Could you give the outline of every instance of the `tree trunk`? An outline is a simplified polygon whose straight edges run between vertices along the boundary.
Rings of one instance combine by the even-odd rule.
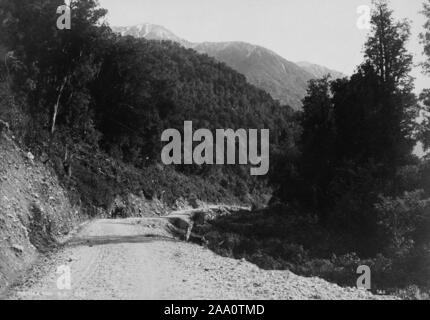
[[[67,75],[64,79],[64,80],[59,91],[59,95],[58,95],[56,103],[54,107],[54,111],[52,121],[51,134],[54,134],[55,130],[56,121],[58,114],[59,104],[66,84],[68,79]]]

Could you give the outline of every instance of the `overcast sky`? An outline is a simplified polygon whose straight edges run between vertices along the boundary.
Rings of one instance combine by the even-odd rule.
[[[145,22],[162,25],[180,37],[193,42],[214,41],[243,41],[269,48],[290,61],[307,61],[323,65],[347,74],[351,73],[362,60],[362,50],[367,31],[358,29],[357,24],[358,15],[357,7],[371,4],[371,0],[175,0],[99,0],[102,7],[109,9],[108,22],[114,26],[127,26]],[[422,7],[423,0],[391,0],[391,5],[397,17],[412,19],[412,38],[409,47],[414,54],[416,63],[422,60],[422,49],[417,38],[424,22],[424,17],[418,13]],[[417,77],[417,88],[430,87],[430,78],[422,76],[417,67],[413,75]]]

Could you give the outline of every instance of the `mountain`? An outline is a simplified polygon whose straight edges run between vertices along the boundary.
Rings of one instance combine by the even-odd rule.
[[[161,26],[147,23],[143,23],[138,25],[125,27],[114,27],[111,29],[115,32],[119,33],[124,36],[126,35],[131,36],[138,38],[145,38],[149,40],[168,40],[180,43],[186,46],[190,44],[186,40],[182,39],[169,30]]]
[[[329,74],[335,79],[342,78],[346,76],[340,72],[327,68],[323,66],[304,61],[299,62],[295,63],[309,73],[315,78],[321,78]]]
[[[244,74],[250,83],[266,91],[274,98],[281,101],[281,103],[290,105],[293,109],[300,109],[301,105],[301,101],[306,94],[307,82],[313,78],[311,74],[294,63],[287,60],[266,48],[242,42],[226,42],[224,43],[205,43],[194,45],[193,48],[200,53],[206,54],[226,64],[240,73]]]
[[[129,27],[116,27],[112,28],[115,32],[139,38],[145,38],[151,40],[170,40],[179,43],[187,48],[191,48],[202,54],[206,54],[227,65],[242,74],[247,78],[248,82],[269,93],[274,99],[279,100],[282,104],[286,104],[297,110],[301,109],[302,105],[301,101],[306,95],[309,80],[321,77],[328,73],[330,73],[337,78],[341,73],[329,69],[322,66],[303,62],[299,64],[289,61],[272,51],[263,47],[243,42],[223,42],[217,43],[213,42],[193,43],[187,41],[179,37],[164,27],[150,24],[141,24],[141,25]]]

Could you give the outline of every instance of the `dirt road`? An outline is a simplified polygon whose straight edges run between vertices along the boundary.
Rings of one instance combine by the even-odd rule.
[[[19,286],[15,287],[8,295],[8,299],[237,299],[370,299],[374,298],[371,294],[354,289],[345,289],[317,278],[303,278],[286,271],[264,271],[250,263],[221,257],[202,247],[173,239],[161,219],[126,219],[124,220],[97,220],[86,225],[58,252],[40,262],[28,275]]]

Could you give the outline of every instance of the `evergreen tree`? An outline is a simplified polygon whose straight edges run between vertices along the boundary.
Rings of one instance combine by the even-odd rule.
[[[424,62],[422,64],[424,71],[426,74],[430,74],[430,0],[427,0],[423,5],[423,9],[421,12],[425,17],[427,20],[424,25],[424,30],[425,31],[420,34],[420,38],[421,42],[424,47],[424,54],[427,58],[428,59]]]
[[[327,78],[311,82],[307,96],[303,101],[304,106],[302,120],[303,132],[299,143],[300,156],[296,159],[295,170],[289,170],[283,185],[278,188],[278,198],[298,202],[305,208],[318,214],[320,222],[340,235],[350,249],[368,253],[377,251],[378,228],[374,206],[380,194],[395,195],[403,192],[397,180],[397,172],[403,166],[413,162],[412,150],[415,144],[416,118],[418,109],[416,98],[412,92],[413,82],[409,74],[412,64],[412,58],[405,48],[410,34],[407,21],[396,22],[386,1],[376,1],[371,20],[372,28],[365,46],[365,54],[364,61],[350,79],[341,79],[330,82]]]
[[[423,4],[422,14],[426,17],[427,20],[424,25],[424,31],[420,35],[421,44],[422,44],[424,48],[423,52],[427,59],[422,63],[423,73],[426,75],[430,76],[430,0],[426,0],[428,1]],[[422,113],[424,119],[421,125],[419,138],[423,143],[425,151],[426,150],[430,149],[430,88],[426,88],[420,95],[420,99],[424,107],[424,113]]]
[[[303,115],[301,121],[303,131],[299,146],[302,153],[301,170],[303,177],[309,191],[310,199],[309,203],[318,209],[323,220],[326,218],[326,210],[330,202],[329,185],[333,173],[334,155],[334,146],[336,137],[336,133],[333,104],[331,98],[329,77],[309,82],[308,94],[303,101]]]
[[[378,124],[379,128],[373,133],[379,136],[379,146],[374,146],[385,152],[375,155],[375,160],[381,161],[390,169],[395,170],[395,167],[407,161],[415,144],[414,131],[416,129],[415,120],[418,115],[419,111],[415,96],[412,92],[413,88],[413,79],[410,75],[412,64],[412,55],[408,52],[406,47],[410,36],[410,25],[408,21],[396,21],[390,8],[385,0],[374,1],[374,8],[371,20],[372,28],[371,33],[365,45],[365,64],[371,66],[378,76],[377,98],[374,102],[375,109],[368,111],[374,113],[375,120]]]
[[[410,37],[410,24],[407,20],[399,21],[395,21],[392,10],[388,6],[387,0],[378,0],[374,2],[374,7],[371,19],[371,32],[365,45],[365,58],[374,68],[379,76],[381,82],[388,87],[410,89],[413,80],[409,74],[412,67],[412,55],[406,50],[406,45]]]

